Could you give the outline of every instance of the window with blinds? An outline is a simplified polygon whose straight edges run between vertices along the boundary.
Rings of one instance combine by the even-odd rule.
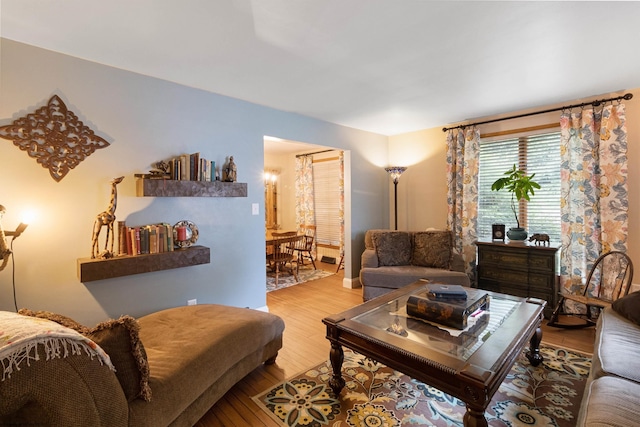
[[[340,246],[340,231],[339,208],[340,196],[339,179],[340,175],[339,162],[338,157],[334,158],[313,160],[314,198],[315,210],[316,232],[316,242],[321,245]]]
[[[535,233],[547,233],[553,242],[560,242],[560,161],[560,132],[508,139],[497,141],[480,141],[479,178],[478,239],[491,239],[491,227],[493,223],[505,224],[506,229],[517,226],[511,207],[511,193],[507,191],[491,191],[491,185],[515,164],[520,169],[525,171],[527,175],[535,173],[534,181],[538,182],[541,187],[531,198],[530,202],[522,201],[518,204],[520,225],[525,228],[530,236]]]

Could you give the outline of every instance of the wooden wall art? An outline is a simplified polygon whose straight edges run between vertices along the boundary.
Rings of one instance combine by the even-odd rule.
[[[0,127],[0,137],[10,140],[49,171],[52,178],[58,182],[67,175],[70,170],[74,168],[97,149],[104,148],[110,145],[106,140],[94,134],[93,130],[83,124],[73,112],[69,111],[64,102],[55,94],[48,102],[48,104],[25,116],[17,119],[9,125]]]

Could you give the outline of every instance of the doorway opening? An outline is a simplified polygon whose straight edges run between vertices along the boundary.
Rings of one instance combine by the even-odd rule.
[[[268,235],[274,231],[289,231],[298,229],[300,223],[306,223],[304,213],[300,213],[299,199],[301,195],[296,195],[296,182],[297,176],[296,167],[300,168],[300,157],[309,157],[313,166],[313,176],[320,193],[313,210],[314,216],[312,222],[317,225],[317,238],[315,248],[315,258],[319,261],[335,265],[335,273],[346,266],[348,256],[343,256],[350,249],[350,244],[347,240],[345,231],[350,229],[350,220],[348,204],[350,199],[344,190],[345,186],[341,188],[343,200],[337,200],[341,195],[336,186],[338,159],[342,150],[329,146],[312,144],[269,137],[264,137],[265,204],[265,227]],[[347,171],[351,170],[347,163],[351,156],[345,155],[344,160],[344,181],[349,180]],[[342,203],[341,221],[335,208]]]

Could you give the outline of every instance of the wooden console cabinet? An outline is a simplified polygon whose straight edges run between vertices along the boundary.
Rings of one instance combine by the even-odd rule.
[[[531,297],[546,300],[545,317],[549,318],[557,304],[559,287],[557,268],[558,263],[557,256],[558,247],[530,245],[526,243],[513,243],[477,242],[478,254],[477,276],[479,288],[521,297]]]

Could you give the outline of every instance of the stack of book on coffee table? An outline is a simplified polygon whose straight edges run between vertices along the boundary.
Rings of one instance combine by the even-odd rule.
[[[464,330],[468,324],[469,317],[476,316],[489,309],[489,298],[488,294],[475,289],[467,289],[461,286],[430,283],[421,291],[408,297],[406,308],[408,315],[455,329]]]

